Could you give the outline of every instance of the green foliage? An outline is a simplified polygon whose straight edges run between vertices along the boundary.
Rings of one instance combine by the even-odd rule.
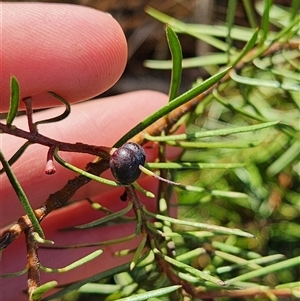
[[[225,75],[230,68],[230,66],[220,71],[209,78],[200,84],[195,86],[190,90],[177,97],[170,102],[165,106],[160,109],[149,116],[121,138],[114,146],[120,146],[133,137],[145,129],[159,119],[164,116],[168,114],[180,106],[186,103],[191,100],[199,94],[204,92],[220,81]],[[175,77],[172,78],[175,80]]]
[[[20,89],[19,84],[17,80],[14,76],[11,76],[10,81],[10,92],[11,90],[10,96],[11,94],[10,101],[10,106],[6,121],[7,125],[11,125],[18,112],[20,96]]]
[[[257,239],[249,238],[241,238],[234,235],[221,236],[206,229],[196,229],[187,225],[174,224],[167,233],[162,223],[161,230],[176,247],[176,259],[192,266],[208,275],[217,275],[230,286],[226,288],[229,293],[222,295],[219,287],[201,281],[201,276],[182,270],[178,275],[204,292],[203,298],[216,298],[221,295],[223,300],[231,300],[235,295],[244,300],[253,300],[255,295],[248,294],[247,288],[255,291],[264,290],[272,301],[280,289],[289,287],[291,291],[290,299],[299,297],[298,287],[300,256],[299,240],[300,236],[299,219],[300,215],[299,204],[299,159],[300,155],[299,136],[299,51],[291,45],[300,41],[297,32],[297,15],[290,11],[280,8],[287,17],[283,21],[290,20],[290,24],[284,24],[279,32],[270,32],[270,24],[278,22],[278,18],[272,14],[279,8],[266,1],[260,29],[241,28],[232,24],[230,31],[232,49],[228,52],[222,45],[222,39],[226,37],[227,26],[210,26],[185,24],[152,9],[148,8],[149,14],[167,23],[177,32],[189,34],[199,38],[204,35],[199,32],[205,32],[204,40],[221,51],[202,57],[182,60],[183,68],[202,65],[209,73],[229,61],[237,68],[230,72],[230,77],[200,103],[188,121],[187,134],[158,137],[146,136],[147,140],[162,141],[172,146],[186,148],[180,162],[148,163],[149,168],[168,168],[176,181],[185,184],[185,189],[176,188],[179,202],[179,219],[196,223],[200,221],[210,225],[224,226],[231,229],[243,229],[255,235]],[[147,274],[151,280],[145,282],[138,265],[130,274],[139,284],[140,289],[151,289],[166,285],[169,281],[161,275],[153,276],[157,271],[155,267]],[[146,66],[161,69],[172,68],[172,62],[161,62],[147,61]],[[254,28],[258,22],[254,17],[252,3],[248,1],[244,1],[249,19]],[[206,164],[244,164],[236,168],[212,169]],[[281,44],[274,43],[286,40],[288,35],[291,47],[287,49]],[[236,41],[247,42],[242,50],[236,49]],[[252,127],[262,126],[264,123],[271,123],[269,128],[253,130]],[[162,300],[182,300],[176,294]],[[263,54],[273,47],[277,47],[276,51]],[[266,298],[256,296],[258,301]],[[258,48],[253,50],[259,40]],[[192,170],[193,164],[199,166]],[[237,289],[241,290],[239,294],[235,293]],[[241,128],[248,129],[245,133]],[[167,260],[166,255],[161,255]]]
[[[169,100],[171,101],[177,96],[180,85],[181,80],[182,68],[182,52],[180,42],[176,34],[171,27],[167,25],[166,27],[166,31],[167,39],[172,57],[172,64],[173,62],[171,80],[169,95]]]
[[[20,201],[34,228],[41,238],[44,238],[44,234],[42,229],[36,216],[24,191],[18,180],[14,174],[8,162],[5,158],[0,148],[0,162],[2,163],[3,169],[5,172],[10,182]]]
[[[90,300],[192,300],[231,300],[236,297],[245,300],[279,300],[280,296],[299,297],[299,267],[300,263],[299,190],[300,165],[299,92],[299,17],[296,12],[300,1],[294,1],[290,9],[272,5],[272,1],[259,1],[254,8],[252,1],[243,0],[250,28],[235,26],[234,19],[237,1],[231,0],[228,8],[226,24],[217,26],[193,24],[186,24],[151,8],[146,9],[149,14],[167,25],[166,30],[172,60],[163,62],[148,61],[145,65],[151,68],[172,69],[172,73],[168,104],[148,117],[120,139],[114,146],[119,146],[153,124],[162,117],[168,116],[180,106],[187,105],[201,96],[186,120],[186,133],[172,136],[168,131],[158,138],[145,133],[144,139],[166,145],[180,148],[184,151],[178,162],[148,162],[147,167],[162,170],[168,170],[174,181],[182,183],[174,189],[178,197],[178,218],[168,216],[168,195],[160,191],[158,195],[159,213],[151,213],[141,206],[136,211],[136,233],[114,241],[103,241],[89,245],[103,245],[130,240],[137,235],[142,235],[141,243],[135,251],[132,262],[69,285],[45,300],[55,299],[84,301],[87,295]],[[198,58],[182,59],[181,49],[176,32],[193,36],[211,45],[214,52]],[[183,94],[178,96],[182,68],[196,67],[203,67],[210,76],[206,79],[202,78]],[[131,219],[125,215],[137,204],[133,203],[120,212],[110,212],[98,204],[93,206],[108,213],[106,217],[84,225],[77,225],[77,229],[95,227],[114,220],[119,223]],[[114,186],[119,185],[83,171],[62,160],[55,151],[55,158],[62,165],[92,179]],[[41,267],[50,272],[61,272],[85,263],[101,253],[97,251],[63,269],[55,270]],[[35,290],[38,297],[56,283]],[[70,108],[66,102],[66,112],[56,120],[66,117]],[[11,124],[16,113],[12,112],[7,124]],[[255,9],[262,14],[260,20],[256,18]],[[272,25],[276,25],[277,31],[271,31]],[[125,249],[118,255],[127,254]],[[68,248],[84,246],[75,245]]]
[[[255,16],[253,2],[244,0],[244,6],[252,28],[237,27],[234,23],[234,5],[229,7],[227,25],[215,26],[186,24],[148,7],[147,12],[164,23],[168,23],[167,31],[171,53],[180,53],[173,31],[191,35],[212,45],[217,51],[205,56],[182,60],[182,68],[202,67],[212,74],[228,63],[235,67],[217,88],[204,98],[190,116],[185,134],[156,137],[146,134],[145,139],[165,143],[185,150],[179,162],[147,163],[148,168],[168,169],[175,180],[184,185],[175,189],[178,196],[178,220],[161,214],[153,214],[157,221],[153,230],[165,237],[168,242],[174,245],[176,256],[172,258],[154,248],[139,262],[138,258],[145,243],[145,238],[135,254],[131,268],[127,270],[128,281],[121,284],[116,279],[108,278],[102,280],[99,288],[94,292],[97,300],[119,300],[125,285],[134,285],[133,295],[125,300],[134,300],[144,291],[159,289],[172,283],[165,274],[161,274],[154,258],[156,254],[172,265],[181,281],[185,281],[200,291],[199,298],[230,300],[238,297],[244,300],[267,300],[258,294],[263,290],[268,299],[275,299],[288,287],[291,299],[299,297],[298,285],[300,257],[299,240],[300,236],[299,219],[299,159],[300,153],[299,136],[299,50],[293,46],[299,41],[299,21],[295,12],[296,0],[291,11],[272,5],[271,1],[258,2],[257,9],[262,8],[261,29],[256,28],[259,23]],[[178,76],[174,76],[174,69],[181,60],[175,59],[171,61],[147,61],[145,66],[161,69],[173,69],[171,84],[177,88]],[[184,300],[179,292],[157,299],[148,300]],[[149,125],[163,115],[171,111],[166,107],[153,119],[149,118],[143,128]],[[280,28],[278,32],[270,31],[270,24],[275,24]],[[246,43],[241,50],[235,46],[237,41]],[[107,284],[115,287],[113,292],[103,289]],[[135,134],[141,128],[128,135],[125,140]],[[78,300],[84,300],[83,290],[81,294]],[[227,284],[225,292],[219,287]],[[198,300],[195,296],[186,300]],[[290,47],[283,46],[288,40]],[[196,97],[196,93],[188,98]],[[228,43],[223,42],[224,37]]]

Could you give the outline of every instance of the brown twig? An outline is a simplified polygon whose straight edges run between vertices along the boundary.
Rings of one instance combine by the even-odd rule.
[[[26,110],[26,114],[28,123],[29,131],[32,133],[36,133],[37,131],[35,126],[34,125],[33,120],[33,116],[32,97],[27,97],[23,99],[22,99],[25,104]]]
[[[25,231],[27,250],[27,257],[28,279],[28,290],[27,292],[29,296],[29,301],[32,301],[32,295],[36,289],[40,286],[40,271],[39,267],[40,265],[38,255],[38,248],[37,243],[35,240],[34,235],[33,237],[34,230],[29,224]],[[40,300],[35,300],[37,301],[41,300],[39,299]]]
[[[87,153],[93,155],[98,156],[104,159],[109,159],[110,155],[111,147],[100,146],[90,145],[78,142],[74,143],[69,143],[56,140],[45,136],[37,132],[31,132],[25,131],[14,126],[8,126],[5,124],[0,122],[0,132],[25,139],[32,143],[36,143],[44,146],[57,148],[61,151],[70,152]]]

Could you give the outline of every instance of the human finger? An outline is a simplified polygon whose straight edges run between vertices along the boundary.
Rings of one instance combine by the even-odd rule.
[[[152,91],[138,91],[112,97],[85,102],[74,105],[68,118],[56,123],[40,125],[39,132],[45,136],[61,141],[73,143],[77,142],[110,147],[129,130],[151,113],[167,103],[167,95]],[[68,180],[74,177],[74,173],[56,164],[57,172],[50,176],[44,172],[48,148],[42,145],[32,144],[12,167],[15,174],[26,193],[34,209],[46,200],[50,194],[62,188]],[[7,177],[2,173],[1,180],[0,200],[2,212],[6,212],[1,219],[1,227],[4,227],[14,221],[24,213],[15,193],[11,186]],[[109,186],[93,181],[78,190],[72,199],[79,199],[97,194],[113,188]],[[22,139],[7,135],[2,135],[2,151],[8,160],[25,141]],[[86,164],[95,158],[91,155],[68,152],[64,153],[58,153],[68,162],[80,168],[85,168]],[[63,108],[54,108],[34,114],[34,119],[39,120],[60,114]],[[27,116],[16,117],[15,125],[23,130],[27,128]],[[156,148],[147,148],[147,160],[152,162],[157,154]],[[103,176],[111,178],[110,172],[106,172]]]
[[[125,67],[127,58],[127,46],[123,32],[119,25],[109,14],[90,8],[76,5],[41,3],[1,3],[1,28],[0,32],[2,44],[0,48],[1,60],[1,72],[0,111],[7,111],[9,106],[9,86],[10,76],[14,75],[19,81],[21,89],[21,98],[33,96],[35,100],[33,104],[35,108],[55,106],[59,103],[45,91],[52,91],[65,98],[71,103],[91,98],[103,92],[113,85],[120,77]],[[24,109],[22,101],[19,108]]]

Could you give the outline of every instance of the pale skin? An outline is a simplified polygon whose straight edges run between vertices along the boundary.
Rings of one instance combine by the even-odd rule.
[[[68,100],[72,105],[70,117],[60,122],[40,126],[39,131],[44,135],[61,141],[72,142],[80,142],[97,145],[111,146],[124,134],[145,117],[159,108],[167,102],[167,95],[152,91],[139,91],[113,97],[85,102],[81,102],[102,93],[114,84],[122,74],[127,61],[127,45],[122,29],[110,15],[91,9],[78,6],[50,4],[11,4],[1,3],[1,84],[1,97],[0,108],[1,112],[7,112],[9,105],[9,79],[12,74],[18,78],[21,88],[21,98],[32,96],[34,108],[56,107],[59,102],[45,92],[53,91]],[[129,235],[134,232],[135,225],[88,230],[84,232],[60,232],[56,230],[100,218],[103,214],[92,209],[84,200],[53,213],[43,221],[42,226],[47,239],[51,239],[58,245],[74,244],[101,241]],[[49,194],[59,190],[74,174],[56,164],[57,171],[55,175],[49,176],[44,173],[47,151],[46,147],[33,144],[13,167],[14,171],[34,208],[44,202]],[[41,274],[41,283],[56,279],[61,284],[81,279],[130,260],[130,257],[118,258],[112,257],[111,252],[136,245],[136,240],[125,244],[106,247],[103,255],[72,272],[61,274]],[[80,189],[74,197],[72,201],[88,197],[115,211],[128,205],[118,199],[124,190],[92,182]],[[18,219],[24,212],[4,173],[0,178],[1,189],[0,194],[1,207],[0,216],[0,227],[4,228]],[[14,272],[24,269],[26,262],[26,248],[23,235],[3,252],[0,264],[2,274]],[[74,250],[39,250],[40,258],[43,265],[55,268],[62,267],[98,248],[94,247]],[[26,287],[26,274],[18,278],[0,279],[0,299],[8,301],[17,300],[27,300],[27,296],[22,292]],[[0,146],[6,158],[10,158],[24,140],[6,135],[0,135]],[[83,168],[93,157],[89,155],[62,153],[63,158],[77,166]],[[51,117],[62,113],[64,108],[60,107],[33,114],[34,121]],[[156,193],[158,182],[148,177],[144,177],[139,182],[144,188]],[[16,118],[14,124],[23,129],[28,130],[26,116]],[[156,202],[141,195],[142,200],[150,209],[154,210]],[[147,151],[147,161],[153,160],[156,155],[155,149],[150,147]],[[106,172],[103,176],[112,178],[110,173]],[[21,109],[25,108],[21,102]]]

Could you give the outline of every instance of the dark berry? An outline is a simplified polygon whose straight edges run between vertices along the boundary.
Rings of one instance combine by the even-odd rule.
[[[143,165],[145,164],[146,155],[145,157],[145,152],[141,145],[140,145],[136,143],[131,142],[127,142],[121,147],[125,147],[130,149],[134,151],[134,153],[137,158],[137,159],[140,163],[138,164]]]
[[[131,184],[139,178],[141,172],[138,165],[144,165],[146,160],[144,149],[139,145],[135,143],[129,142],[116,150],[112,155],[110,159],[110,166],[112,173],[118,182],[125,184]]]

